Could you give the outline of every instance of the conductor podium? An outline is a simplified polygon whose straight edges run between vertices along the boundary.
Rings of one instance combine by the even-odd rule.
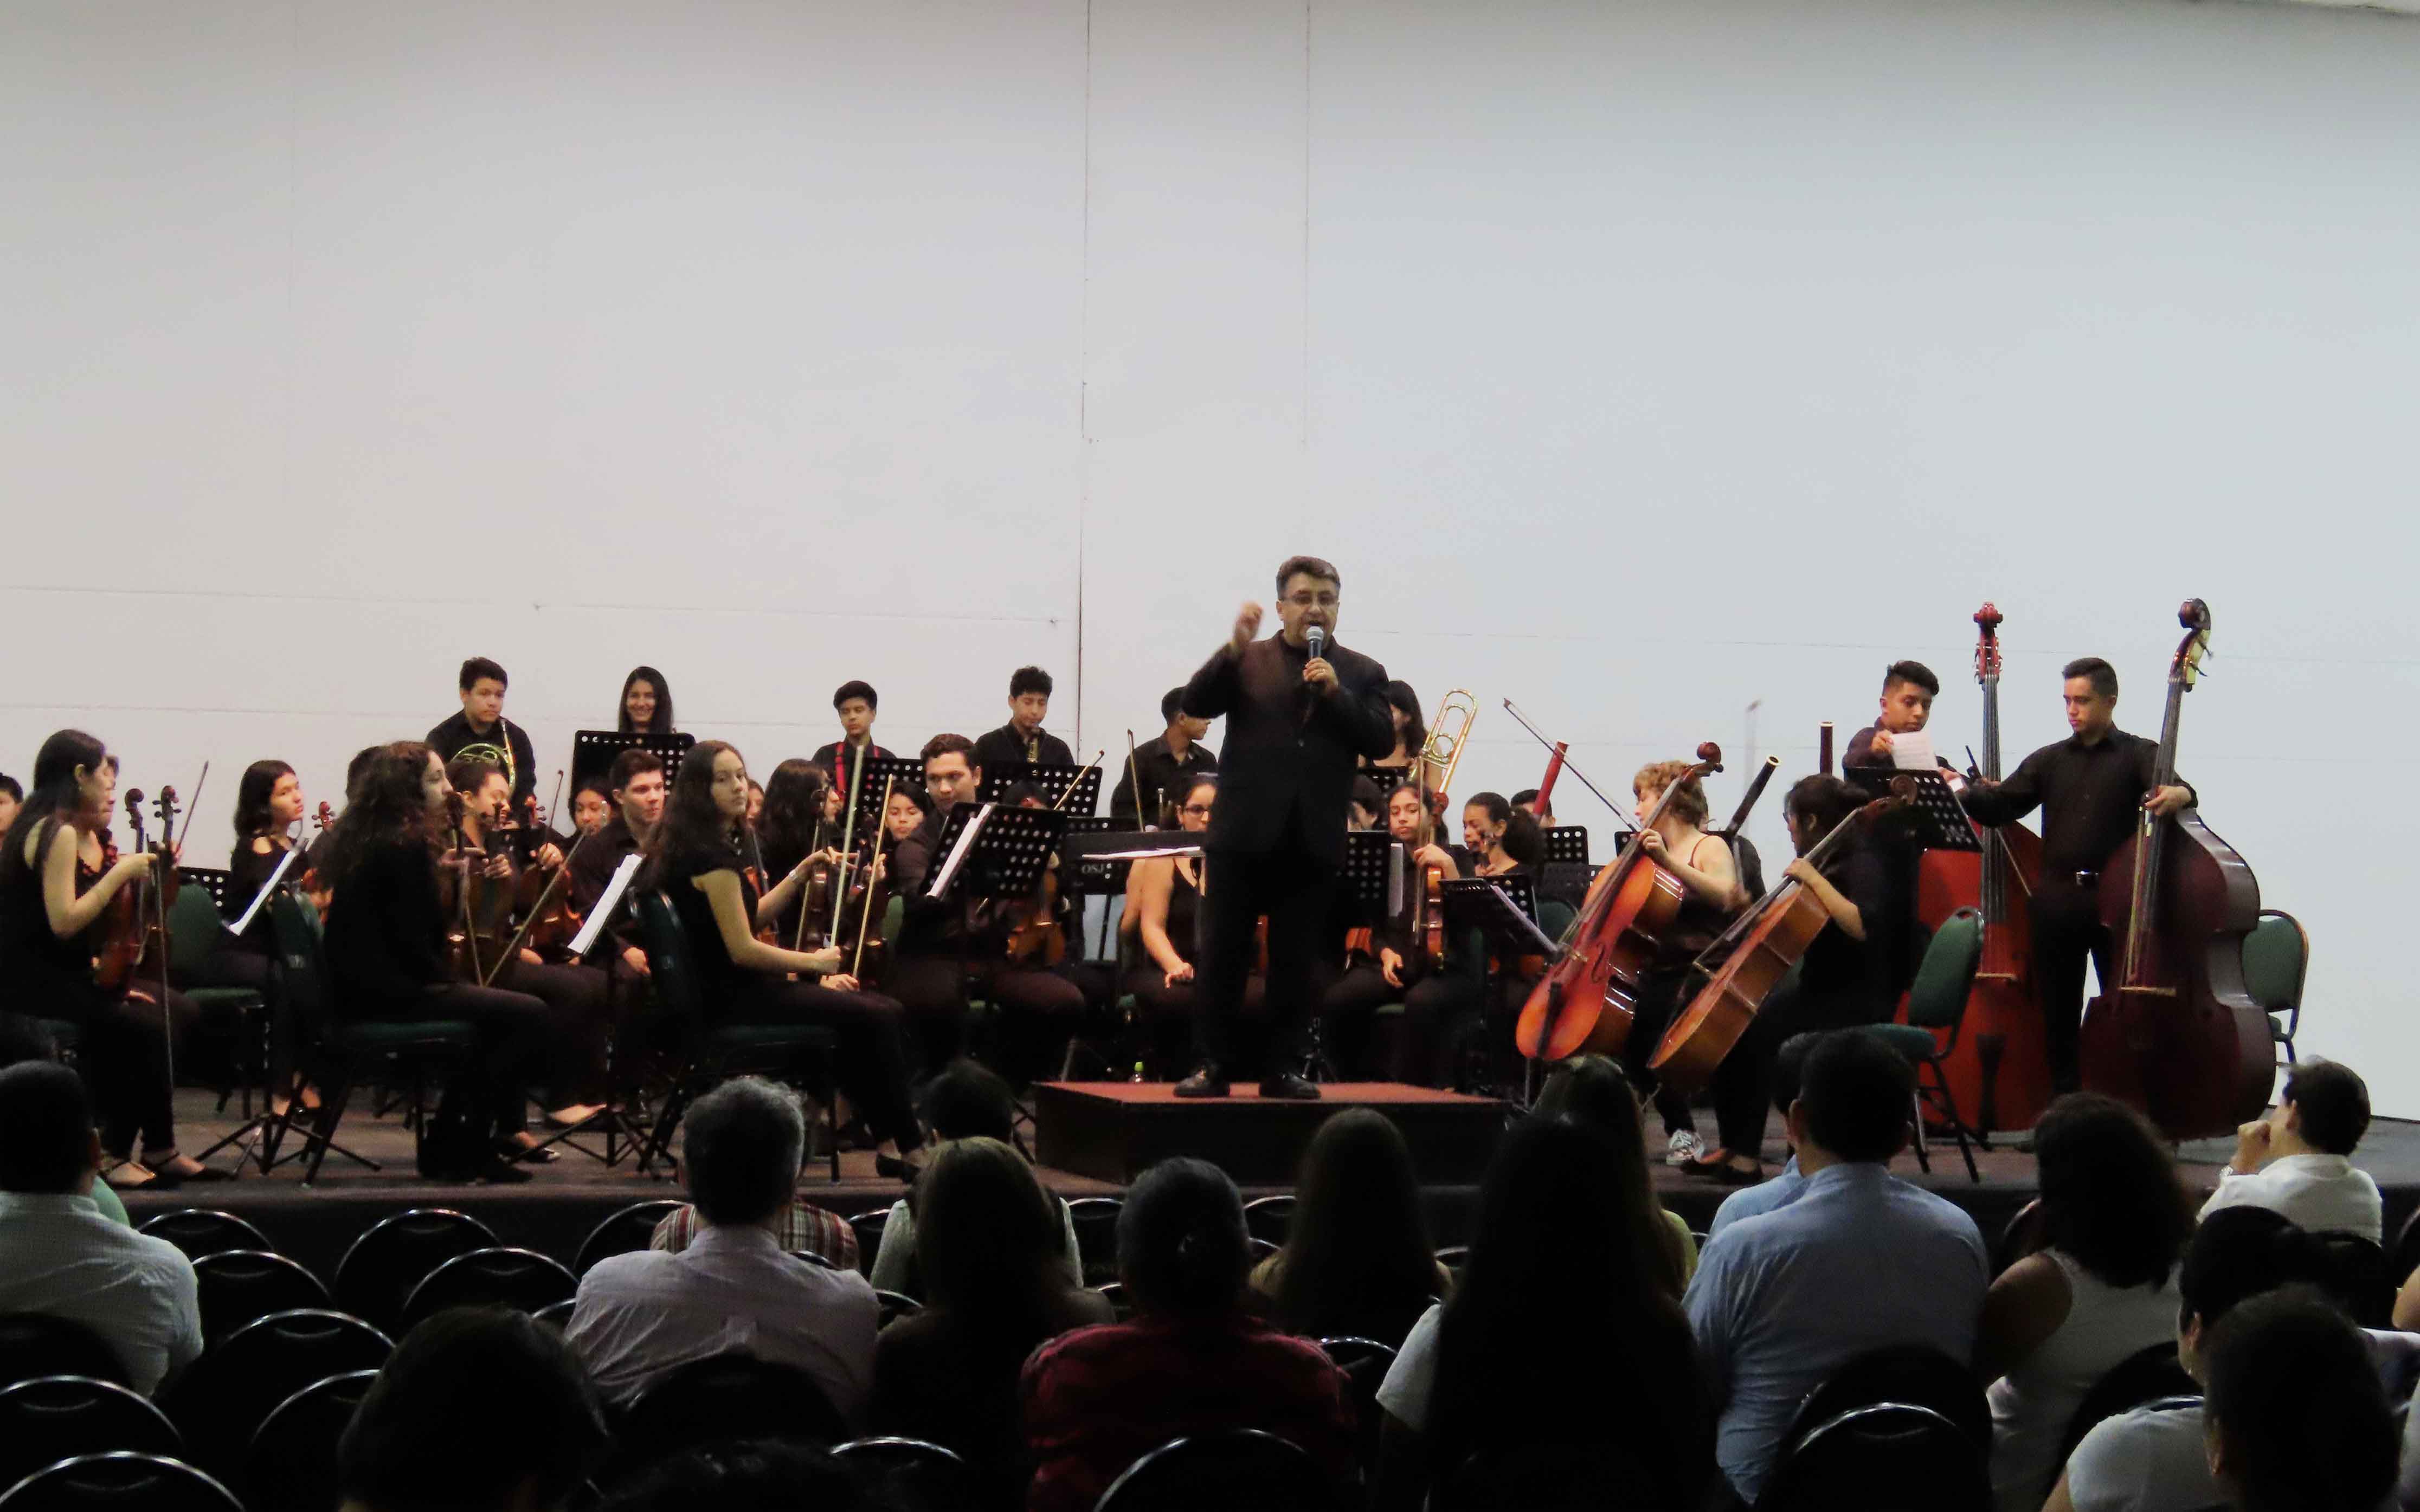
[[[1319,1101],[1262,1100],[1242,1081],[1228,1098],[1178,1099],[1172,1082],[1038,1083],[1034,1088],[1035,1156],[1040,1165],[1123,1185],[1152,1165],[1174,1156],[1208,1159],[1244,1185],[1290,1185],[1304,1150],[1321,1123],[1344,1108],[1370,1107],[1383,1114],[1402,1131],[1422,1181],[1434,1184],[1477,1183],[1504,1127],[1505,1107],[1497,1100],[1392,1083],[1327,1083]]]

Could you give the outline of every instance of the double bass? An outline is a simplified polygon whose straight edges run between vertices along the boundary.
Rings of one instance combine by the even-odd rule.
[[[2030,901],[2041,866],[2041,841],[2034,832],[2015,823],[1997,826],[1975,825],[1981,852],[1923,851],[1916,867],[1916,918],[1933,930],[1962,908],[1977,908],[1983,927],[1981,953],[1956,1047],[1941,1067],[1956,1102],[1986,1137],[1997,1128],[2024,1128],[2034,1123],[2054,1096],[2042,1017],[2032,982]],[[2005,617],[1988,601],[1973,616],[1978,634],[1973,668],[1982,693],[1982,747],[1977,774],[1993,783],[2003,777],[1999,697],[2003,654],[1997,631]]]
[[[1768,996],[1799,963],[1813,941],[1832,921],[1830,912],[1810,889],[1791,877],[1745,912],[1699,959],[1699,967],[1710,971],[1709,980],[1674,1020],[1648,1064],[1664,1084],[1686,1091],[1703,1086],[1757,1016]],[[1903,776],[1892,779],[1890,794],[1847,815],[1805,856],[1817,868],[1858,828],[1914,800],[1915,781]]]
[[[1594,880],[1546,968],[1526,999],[1514,1033],[1519,1052],[1533,1059],[1560,1060],[1582,1051],[1617,1056],[1628,1040],[1642,976],[1654,963],[1661,933],[1677,918],[1686,892],[1674,873],[1646,857],[1645,847],[1635,839]],[[1640,834],[1654,825],[1683,785],[1722,769],[1720,746],[1708,741],[1698,748],[1698,762],[1666,787],[1641,825]]]
[[[2246,993],[2242,965],[2243,942],[2259,918],[2258,887],[2249,865],[2190,809],[2164,818],[2143,810],[2133,832],[2112,857],[2101,876],[2100,910],[2119,953],[2118,982],[2087,1004],[2078,1049],[2084,1084],[2139,1108],[2170,1138],[2184,1139],[2227,1134],[2266,1108],[2274,1080],[2274,1054],[2266,1017]],[[2182,605],[2178,618],[2185,632],[2173,656],[2153,786],[2174,784],[2182,705],[2209,649],[2211,615],[2196,598]]]

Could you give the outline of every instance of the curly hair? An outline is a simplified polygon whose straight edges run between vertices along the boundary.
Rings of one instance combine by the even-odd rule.
[[[1649,764],[1639,768],[1634,779],[1634,795],[1643,799],[1652,794],[1672,793],[1665,812],[1694,825],[1703,825],[1710,811],[1700,779],[1692,775],[1692,764],[1679,761],[1666,761]]]

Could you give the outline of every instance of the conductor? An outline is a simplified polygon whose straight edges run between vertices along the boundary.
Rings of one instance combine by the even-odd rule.
[[[1318,1087],[1289,1067],[1303,1018],[1314,1004],[1317,952],[1344,849],[1348,799],[1358,758],[1386,756],[1395,741],[1381,664],[1332,642],[1342,585],[1336,567],[1317,558],[1297,555],[1276,572],[1280,633],[1255,640],[1264,612],[1258,603],[1244,604],[1227,642],[1196,671],[1183,691],[1181,709],[1190,717],[1229,720],[1219,761],[1219,795],[1206,837],[1195,1030],[1200,1066],[1173,1089],[1180,1098],[1225,1097],[1232,1069],[1258,1067],[1263,1098],[1317,1099]],[[1253,963],[1257,921],[1267,917],[1266,1024],[1239,1026],[1246,981]]]

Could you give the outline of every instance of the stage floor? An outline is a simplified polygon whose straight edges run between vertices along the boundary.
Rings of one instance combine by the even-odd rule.
[[[302,1186],[299,1162],[264,1176],[249,1165],[239,1180],[189,1184],[176,1191],[123,1194],[135,1219],[183,1207],[221,1208],[255,1220],[284,1251],[324,1276],[332,1273],[346,1243],[377,1217],[411,1206],[446,1206],[470,1212],[490,1225],[504,1242],[568,1258],[594,1223],[628,1203],[679,1195],[670,1178],[640,1175],[634,1158],[612,1168],[567,1149],[554,1165],[532,1167],[533,1180],[504,1187],[424,1180],[412,1167],[411,1136],[398,1117],[368,1118],[366,1096],[356,1096],[339,1141],[384,1166],[370,1172],[331,1154],[315,1187]],[[1968,1209],[1989,1238],[2036,1193],[2035,1162],[2007,1147],[1977,1154],[1981,1182],[1969,1182],[1953,1144],[1933,1143],[1931,1175],[1921,1174],[1912,1154],[1900,1157],[1893,1171]],[[2420,1202],[2420,1121],[2376,1119],[2355,1160],[2385,1192],[2388,1237]],[[844,1152],[840,1183],[825,1187],[818,1163],[802,1189],[813,1201],[845,1216],[888,1206],[905,1193],[901,1182],[876,1178],[870,1152]],[[1693,1227],[1702,1230],[1730,1189],[1662,1166],[1659,1149],[1652,1175],[1660,1199]],[[213,1094],[188,1088],[177,1100],[180,1144],[197,1152],[238,1125],[236,1103],[218,1115]],[[1436,1243],[1467,1242],[1475,1193],[1470,1185],[1438,1183],[1424,1188]],[[2189,1185],[2213,1187],[2232,1142],[2191,1142],[2178,1151]],[[1046,1186],[1063,1196],[1115,1194],[1118,1185],[1045,1165],[1036,1169]],[[1778,1118],[1768,1122],[1764,1158],[1776,1170],[1786,1154]],[[1712,1116],[1699,1110],[1700,1133],[1712,1139]],[[1246,1193],[1258,1196],[1284,1188],[1253,1183]],[[1030,1149],[1034,1138],[1029,1126],[1020,1131]],[[223,1167],[231,1150],[212,1159]]]

